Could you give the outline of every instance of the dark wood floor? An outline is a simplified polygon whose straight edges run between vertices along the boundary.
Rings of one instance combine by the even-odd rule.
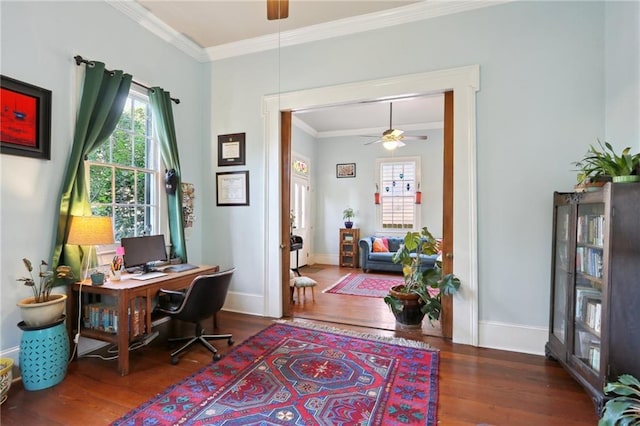
[[[353,270],[334,267],[302,268],[303,273],[319,281],[314,304],[308,291],[304,303],[296,303],[294,309],[295,320],[303,321],[302,317],[330,321],[333,326],[388,336],[396,336],[426,341],[440,351],[438,423],[444,425],[596,425],[597,419],[594,407],[585,392],[558,364],[543,357],[453,344],[436,336],[426,336],[422,333],[396,331],[394,322],[388,320],[388,311],[381,299],[323,294],[321,290]],[[116,362],[84,357],[71,363],[64,381],[53,388],[32,392],[25,391],[19,381],[13,384],[8,399],[1,407],[0,425],[106,425],[186,376],[198,370],[211,361],[210,354],[203,348],[196,347],[185,355],[177,366],[170,365],[165,341],[170,328],[165,324],[160,327],[161,335],[148,346],[131,353],[131,373],[123,378],[116,373]],[[223,312],[219,316],[220,331],[233,333],[236,345],[270,325],[273,319]],[[224,341],[216,345],[224,355],[229,349]],[[359,325],[341,325],[342,322]]]

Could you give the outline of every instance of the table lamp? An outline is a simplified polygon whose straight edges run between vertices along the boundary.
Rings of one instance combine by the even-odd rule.
[[[82,265],[86,262],[86,266],[84,270],[83,281],[87,279],[88,271],[90,264],[93,251],[96,245],[110,244],[114,243],[113,229],[111,217],[99,216],[71,216],[70,226],[67,244],[90,246],[88,254],[84,255],[82,261]]]

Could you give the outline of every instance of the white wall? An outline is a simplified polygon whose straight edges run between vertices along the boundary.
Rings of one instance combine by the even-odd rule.
[[[52,90],[52,114],[51,161],[0,154],[1,182],[1,251],[0,270],[1,314],[0,350],[9,354],[19,345],[21,330],[15,325],[21,320],[15,302],[30,295],[30,290],[15,280],[26,274],[20,258],[26,257],[37,263],[42,259],[48,260],[54,235],[53,230],[57,199],[73,137],[76,106],[76,86],[81,75],[73,59],[74,54],[104,62],[109,69],[122,69],[132,74],[137,81],[163,87],[181,100],[179,105],[173,105],[184,180],[196,184],[196,222],[187,244],[189,261],[202,263],[203,222],[202,205],[206,200],[203,188],[203,161],[200,156],[200,147],[209,135],[203,118],[208,115],[208,66],[204,66],[137,25],[104,2],[2,2],[1,29],[1,74]]]
[[[491,333],[505,330],[531,332],[535,341],[529,345],[531,351],[542,353],[548,319],[552,191],[571,189],[575,181],[571,163],[581,157],[590,143],[605,135],[605,5],[601,2],[516,2],[429,20],[281,49],[279,60],[276,52],[266,52],[213,62],[212,134],[242,129],[256,133],[248,148],[253,184],[259,186],[265,178],[264,160],[267,154],[259,109],[264,95],[373,79],[475,64],[480,64],[481,89],[477,96],[477,127],[479,286],[481,334],[481,345],[514,348],[516,344],[504,343]],[[249,248],[250,256],[234,256],[243,274],[243,289],[257,301],[267,293],[261,261],[265,252],[276,249],[277,241],[265,241],[264,198],[250,209],[235,209],[233,217],[212,207],[211,232],[237,236],[240,240],[265,242]],[[232,256],[227,249],[205,241],[205,250],[216,258]],[[618,41],[626,46],[625,52],[638,50],[637,38]],[[615,37],[626,30],[611,25],[607,35]],[[334,206],[325,206],[328,211],[341,211],[344,203],[339,202]],[[614,111],[616,100],[611,99],[609,111]],[[278,64],[281,69],[281,79],[278,83]],[[331,220],[339,225],[340,217]],[[221,116],[215,110],[225,110]],[[630,81],[637,84],[637,76]]]

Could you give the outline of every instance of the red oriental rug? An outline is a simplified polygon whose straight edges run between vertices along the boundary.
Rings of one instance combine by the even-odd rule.
[[[357,273],[351,273],[341,278],[337,283],[322,292],[328,293],[352,295],[382,298],[386,296],[390,287],[404,283],[402,275],[394,276]]]
[[[112,425],[286,425],[405,425],[409,424],[436,425],[439,352],[420,342],[375,336],[364,336],[350,331],[297,323],[275,323],[233,349],[221,361],[211,364],[115,421]]]

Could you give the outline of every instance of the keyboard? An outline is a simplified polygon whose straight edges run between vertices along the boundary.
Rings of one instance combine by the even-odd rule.
[[[138,280],[147,280],[157,278],[164,276],[166,276],[169,274],[162,272],[150,272],[142,274],[138,275],[134,275],[130,277],[133,279]]]
[[[177,264],[165,268],[164,271],[177,272],[181,272],[189,270],[196,269],[197,267],[196,265],[188,264]]]

